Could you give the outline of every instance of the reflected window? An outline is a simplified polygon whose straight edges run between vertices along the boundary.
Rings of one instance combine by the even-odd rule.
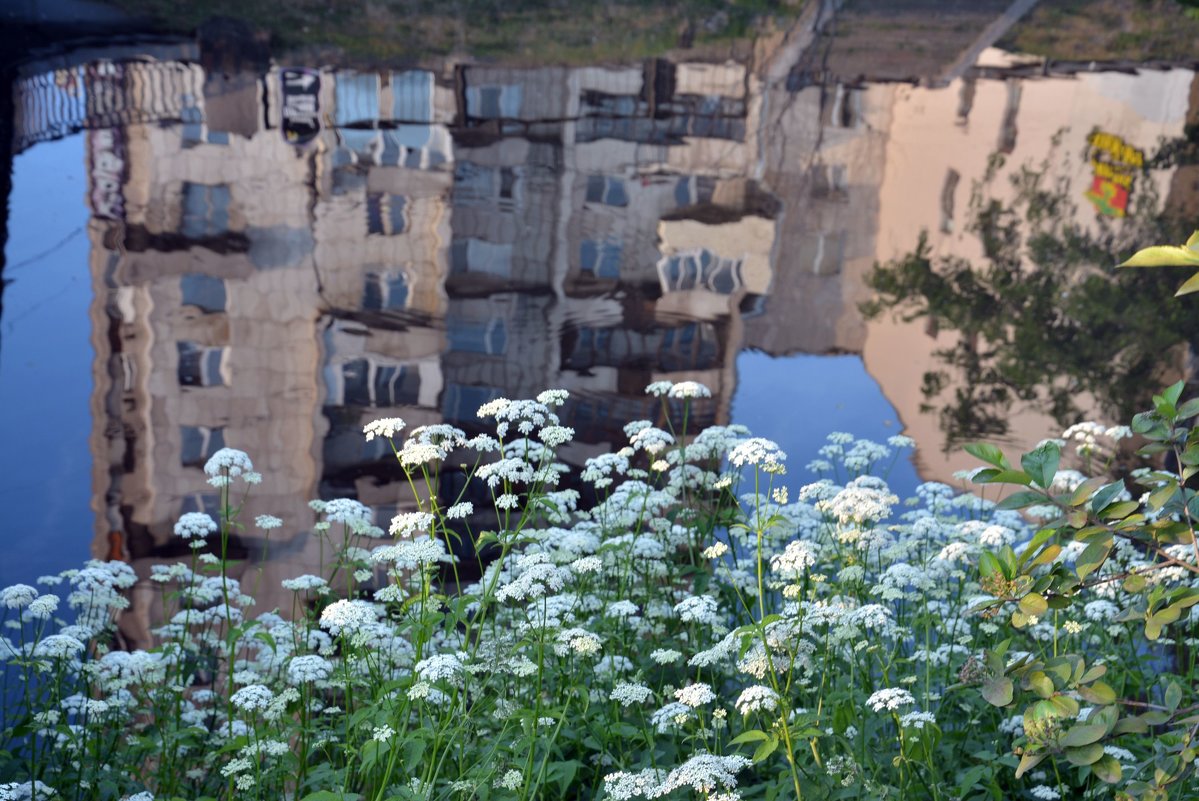
[[[584,272],[598,278],[619,279],[622,248],[622,243],[608,240],[599,241],[593,240],[584,240],[580,246],[580,269]]]
[[[180,111],[182,147],[187,148],[194,147],[204,141],[204,122],[202,110],[194,105],[196,99],[191,94],[185,94],[180,98],[185,105]]]
[[[220,522],[221,516],[221,501],[219,493],[193,493],[183,497],[180,510],[180,515],[194,512],[207,514],[215,521]]]
[[[451,315],[447,320],[447,336],[449,343],[449,349],[453,351],[492,355],[505,353],[508,339],[504,318],[494,317],[486,320],[456,319]]]
[[[679,179],[676,185],[674,193],[675,203],[680,207],[685,207],[697,203],[696,181],[694,176],[686,176]]]
[[[370,358],[363,358],[345,362],[335,368],[328,394],[328,404],[338,406],[385,407],[418,404],[421,380],[417,366],[391,363],[383,363]]]
[[[612,206],[623,207],[628,206],[628,198],[623,179],[612,176],[592,175],[587,178],[586,195],[586,201],[590,203],[601,203]]]
[[[815,164],[810,170],[813,197],[844,201],[848,200],[848,188],[847,171],[845,165],[835,164]]]
[[[510,278],[512,273],[513,245],[506,243],[494,243],[479,239],[454,239],[451,248],[451,268],[454,273],[463,273],[467,272],[488,274],[501,278]]]
[[[668,256],[659,261],[658,268],[660,283],[664,292],[704,289],[721,294],[734,294],[742,285],[740,260],[721,257],[705,247]]]
[[[390,78],[393,101],[393,118],[406,122],[432,122],[433,118],[434,75],[428,71],[391,72]]]
[[[357,122],[373,122],[379,118],[379,76],[375,74],[366,74],[345,71],[337,73],[335,80],[335,123],[339,126]]]
[[[228,348],[203,346],[190,341],[178,341],[177,345],[178,357],[178,381],[181,386],[194,387],[222,386],[227,384],[226,365]]]
[[[225,446],[223,428],[219,427],[189,426],[180,426],[181,448],[181,465],[186,466],[194,466],[201,467],[219,450]]]
[[[503,118],[514,119],[520,116],[523,92],[522,87],[518,85],[490,85],[492,86],[468,87],[466,93],[466,114],[471,117],[487,119],[499,119]]]
[[[189,182],[184,182],[182,188],[182,209],[180,233],[189,238],[201,238],[221,235],[229,230],[229,210],[231,197],[229,185],[211,185]]]
[[[830,275],[839,273],[843,266],[847,237],[847,232],[842,230],[827,232],[814,232],[801,237],[793,257],[801,270],[818,275]]]
[[[224,279],[201,273],[190,273],[182,276],[180,280],[182,304],[186,306],[194,306],[206,313],[225,312],[227,299]]]
[[[407,227],[405,212],[407,201],[405,196],[383,193],[368,193],[366,206],[368,235],[395,235],[403,233]]]
[[[377,311],[402,309],[407,306],[409,295],[409,288],[407,274],[401,271],[391,271],[387,272],[368,272],[365,277],[362,305],[364,309]]]
[[[490,387],[465,385],[454,383],[448,383],[443,394],[442,405],[442,413],[447,422],[466,422],[473,425],[478,425],[477,411],[483,405],[501,396],[500,390]]]

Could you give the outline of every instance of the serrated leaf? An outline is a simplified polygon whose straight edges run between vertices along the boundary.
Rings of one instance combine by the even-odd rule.
[[[1152,246],[1140,250],[1118,267],[1151,267],[1174,266],[1199,266],[1199,253],[1184,246]]]
[[[1062,552],[1062,549],[1056,542],[1045,547],[1031,562],[1031,566],[1038,566],[1052,563]]]
[[[985,700],[994,706],[1005,707],[1012,703],[1014,696],[1014,684],[1011,679],[1005,676],[1000,676],[988,680],[983,683],[981,692]]]

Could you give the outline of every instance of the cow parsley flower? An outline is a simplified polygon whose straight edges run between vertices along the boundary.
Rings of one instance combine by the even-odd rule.
[[[343,632],[352,633],[373,625],[377,619],[377,615],[374,605],[366,601],[339,599],[331,604],[323,610],[320,619],[320,626],[330,631],[334,636]]]
[[[610,694],[609,699],[618,702],[624,707],[646,702],[653,697],[652,691],[647,687],[639,683],[621,681],[616,684]]]
[[[682,659],[683,654],[677,650],[671,649],[656,649],[650,653],[650,659],[661,665],[672,664],[677,662]]]
[[[936,724],[935,716],[932,712],[914,711],[900,717],[900,723],[901,727],[906,728],[922,729],[927,724]]]
[[[230,702],[239,709],[246,711],[266,710],[275,696],[267,686],[259,684],[251,684],[240,689],[230,697]]]
[[[451,506],[444,512],[447,519],[465,519],[471,516],[474,511],[473,503],[469,501],[462,501]]]
[[[218,525],[208,514],[201,512],[189,512],[183,514],[175,524],[174,531],[175,535],[185,539],[196,537],[202,539],[218,530]]]
[[[684,399],[695,398],[711,398],[711,390],[706,386],[694,381],[684,381],[673,384],[668,391],[668,396],[672,398]]]
[[[294,578],[282,580],[281,584],[284,589],[294,592],[309,591],[322,591],[326,589],[328,585],[326,580],[320,577],[309,574],[305,574]]]
[[[0,602],[6,607],[10,609],[18,609],[30,605],[38,596],[38,591],[33,587],[23,584],[15,584],[0,590]]]
[[[873,711],[878,712],[885,710],[894,711],[905,705],[915,704],[915,700],[910,692],[901,688],[887,688],[875,692],[868,698],[866,703]]]
[[[289,684],[296,686],[308,683],[327,680],[333,672],[333,665],[326,659],[318,655],[300,655],[292,658],[288,666],[287,673]]]
[[[220,449],[209,458],[204,467],[205,474],[212,478],[234,478],[253,472],[253,466],[248,454],[242,451],[226,447]]]
[[[48,620],[58,608],[59,600],[59,596],[52,594],[44,594],[29,603],[27,613],[30,619],[41,620]]]
[[[752,685],[743,690],[734,705],[740,714],[747,715],[756,711],[774,712],[778,705],[778,695],[772,688],[762,685]]]
[[[495,786],[504,789],[515,791],[521,786],[523,779],[523,775],[521,771],[514,769],[510,769],[501,777],[496,781]]]
[[[281,527],[283,523],[281,519],[275,516],[266,514],[256,516],[255,523],[257,527],[265,531],[276,529]]]
[[[664,782],[654,791],[655,797],[663,796],[679,788],[688,787],[699,793],[710,795],[722,788],[727,790],[735,788],[737,784],[736,774],[753,764],[751,759],[739,755],[729,756],[719,756],[711,754],[698,754],[670,772]]]
[[[1061,798],[1060,794],[1052,788],[1045,785],[1037,785],[1029,790],[1030,794],[1034,797],[1043,801],[1057,801]]]
[[[754,437],[740,442],[730,453],[728,457],[730,464],[739,468],[749,465],[760,466],[766,473],[784,473],[784,463],[787,457],[775,442],[767,439]]]
[[[709,685],[705,683],[693,683],[675,691],[675,697],[681,702],[692,708],[697,708],[715,700],[716,696]]]
[[[377,419],[367,424],[363,429],[365,436],[365,441],[370,442],[377,436],[383,438],[391,439],[397,433],[404,428],[406,424],[404,420],[398,417]]]

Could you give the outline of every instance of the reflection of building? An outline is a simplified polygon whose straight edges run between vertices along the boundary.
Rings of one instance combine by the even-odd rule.
[[[658,61],[632,70],[457,68],[451,82],[426,71],[375,73],[325,71],[306,81],[325,127],[305,148],[289,144],[280,131],[280,73],[271,70],[258,80],[209,80],[197,64],[107,62],[89,70],[123,109],[152,94],[156,68],[169,72],[182,98],[176,125],[129,122],[89,133],[95,379],[93,449],[97,550],[108,553],[114,530],[137,565],[186,551],[171,529],[183,511],[218,512],[216,490],[206,489],[202,466],[223,445],[249,451],[264,477],[243,511],[243,521],[265,512],[284,518],[261,572],[247,571],[247,586],[263,606],[286,606],[279,579],[319,569],[308,498],[352,495],[388,514],[405,505],[406,490],[383,443],[364,443],[361,425],[374,417],[398,415],[414,426],[443,420],[472,429],[477,407],[495,396],[527,397],[554,386],[574,393],[566,413],[579,438],[564,455],[576,463],[618,441],[627,420],[661,414],[643,387],[661,378],[702,380],[717,396],[699,408],[690,425],[727,420],[743,308],[760,312],[771,283],[776,201],[745,175],[754,168],[752,79],[740,65],[677,65]],[[238,539],[239,554],[252,566],[268,546],[250,526]]]

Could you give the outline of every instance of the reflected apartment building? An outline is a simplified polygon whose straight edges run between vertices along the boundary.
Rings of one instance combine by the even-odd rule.
[[[264,477],[241,514],[276,514],[286,522],[268,541],[250,526],[236,542],[247,569],[243,579],[262,607],[288,606],[278,581],[320,568],[308,498],[352,496],[376,507],[382,520],[410,502],[389,453],[360,436],[365,420],[396,414],[414,425],[444,421],[473,428],[475,409],[489,398],[529,396],[551,386],[573,391],[566,415],[580,436],[564,456],[573,463],[615,446],[628,419],[661,415],[642,391],[653,380],[701,380],[715,392],[692,425],[727,421],[744,318],[761,313],[771,285],[777,203],[752,180],[757,102],[744,66],[653,62],[635,69],[507,69],[471,67],[374,73],[313,71],[322,127],[310,143],[297,147],[282,136],[280,70],[235,79],[207,74],[196,62],[109,62],[83,69],[88,96],[125,108],[153,102],[167,70],[182,104],[171,124],[149,119],[87,132],[95,372],[92,448],[96,555],[129,559],[143,572],[154,561],[187,552],[171,529],[182,512],[217,509],[218,495],[204,484],[203,463],[225,444],[248,451]],[[153,589],[145,588],[125,626],[134,642],[146,640]]]

